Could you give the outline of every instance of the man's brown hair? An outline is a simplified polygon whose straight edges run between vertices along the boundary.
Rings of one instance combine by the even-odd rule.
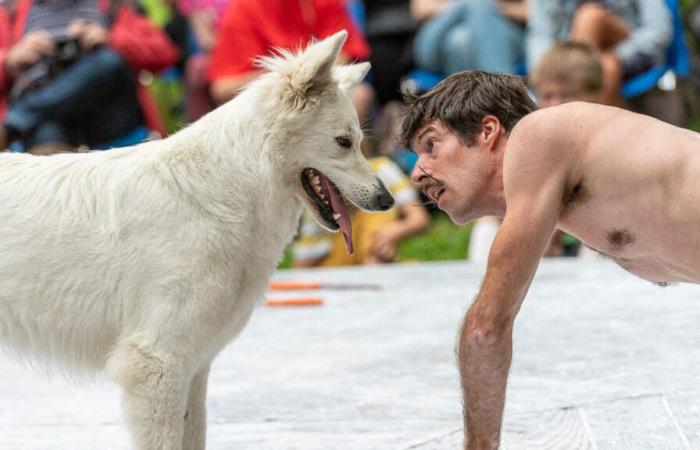
[[[421,95],[407,97],[407,111],[403,122],[401,140],[404,146],[409,147],[416,132],[426,124],[435,120],[441,121],[447,128],[456,133],[465,144],[472,145],[480,130],[483,117],[490,115],[496,116],[508,134],[520,119],[537,108],[530,96],[525,85],[520,77],[505,74],[474,71],[457,72],[446,78],[431,90]]]
[[[551,82],[568,85],[573,88],[579,89],[589,93],[600,92],[603,88],[603,71],[599,52],[588,44],[570,41],[564,41],[556,44],[544,54],[533,70],[529,78],[531,84],[536,90],[542,83]]]

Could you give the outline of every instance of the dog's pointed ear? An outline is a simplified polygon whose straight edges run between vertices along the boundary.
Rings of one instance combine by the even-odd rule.
[[[347,38],[348,34],[346,30],[342,30],[329,37],[308,47],[304,53],[304,57],[306,60],[307,71],[305,71],[306,82],[311,90],[315,84],[324,88],[331,82],[332,68],[336,61],[341,49]]]
[[[333,78],[338,82],[339,87],[344,91],[349,93],[351,89],[361,82],[365,77],[369,71],[371,66],[367,61],[362,63],[352,64],[332,67]]]
[[[340,51],[348,36],[347,31],[343,30],[323,40],[310,45],[303,51],[296,55],[286,50],[278,50],[279,57],[264,57],[259,59],[259,65],[264,69],[278,74],[282,79],[279,89],[278,95],[287,101],[293,109],[304,109],[317,102],[321,95],[333,82],[332,70]]]
[[[299,56],[301,60],[297,70],[289,74],[288,86],[291,102],[297,109],[303,109],[314,103],[332,82],[332,69],[347,37],[347,32],[343,30],[327,38],[311,45]]]

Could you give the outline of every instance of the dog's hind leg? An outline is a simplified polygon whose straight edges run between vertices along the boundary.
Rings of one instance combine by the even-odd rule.
[[[129,343],[121,346],[110,356],[107,367],[108,372],[122,388],[124,392],[123,408],[137,450],[182,450],[186,398],[190,379],[184,375],[181,359],[161,351],[155,351],[154,347]]]
[[[206,447],[206,402],[207,384],[210,366],[208,365],[195,375],[190,385],[186,410],[185,415],[185,423],[183,443],[183,450],[204,450]]]

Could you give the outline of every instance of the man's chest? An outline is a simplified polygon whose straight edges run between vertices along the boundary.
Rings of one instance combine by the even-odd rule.
[[[560,228],[578,238],[585,245],[606,258],[612,260],[626,270],[644,279],[657,283],[680,282],[700,282],[700,225],[694,229],[668,222],[664,224],[663,215],[652,216],[625,205],[610,206],[606,205],[598,208],[591,204],[571,213],[558,224]]]

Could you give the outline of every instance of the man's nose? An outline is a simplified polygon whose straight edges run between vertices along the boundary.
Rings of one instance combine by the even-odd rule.
[[[416,163],[411,173],[410,179],[413,184],[417,186],[422,182],[426,175],[424,170],[420,167],[418,163]]]

